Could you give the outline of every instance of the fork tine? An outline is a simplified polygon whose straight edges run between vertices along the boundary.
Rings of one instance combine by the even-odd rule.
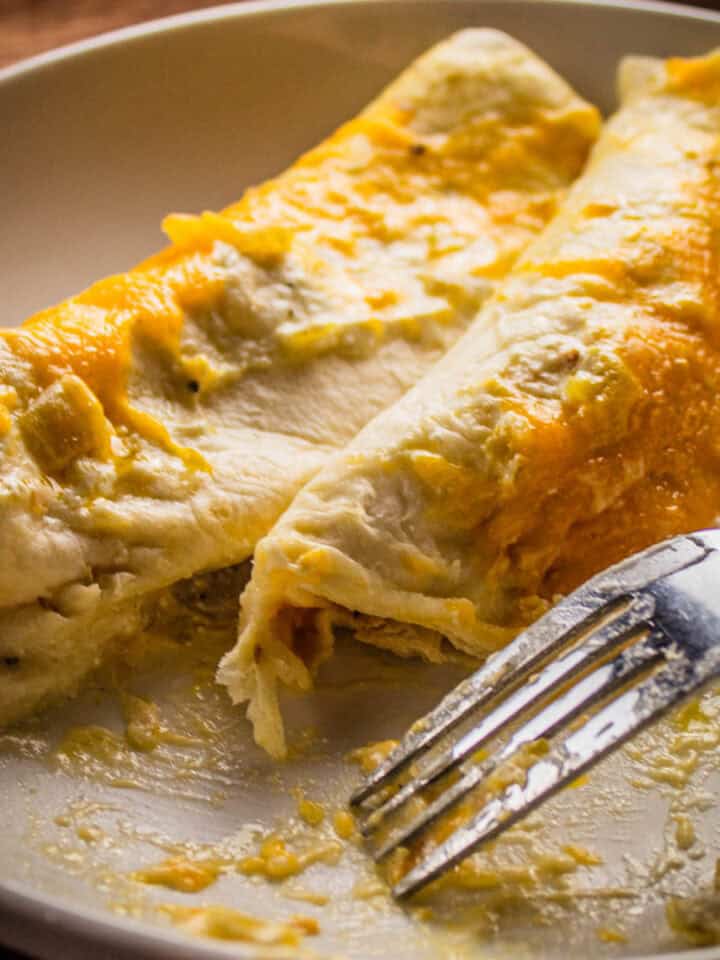
[[[467,825],[460,827],[395,886],[392,893],[399,898],[409,897],[465,858],[483,844],[495,838],[546,800],[688,696],[720,675],[720,648],[714,647],[702,660],[690,662],[671,647],[665,664],[653,675],[615,698],[526,771],[525,785],[510,785],[501,797],[490,800]],[[654,632],[634,648],[636,657],[641,646],[645,647],[648,662],[658,641],[658,630]],[[615,659],[630,662],[634,650],[627,650]],[[616,673],[607,684],[613,690],[619,680]],[[608,663],[595,672],[606,672],[613,665]],[[586,709],[588,704],[584,698],[580,709]],[[593,698],[603,694],[596,688]],[[580,683],[592,680],[593,673]]]
[[[503,749],[494,756],[467,771],[459,782],[454,784],[418,815],[396,832],[375,852],[374,857],[378,861],[386,857],[398,847],[415,839],[439,819],[451,813],[463,798],[483,783],[492,772],[515,755],[521,746],[543,738],[551,737],[594,703],[603,698],[662,655],[667,640],[663,632],[656,628],[641,641],[591,672],[564,694],[550,703],[515,732]]]
[[[504,728],[517,721],[543,697],[554,691],[565,682],[628,639],[653,613],[655,604],[651,594],[642,594],[632,598],[627,606],[612,620],[603,622],[583,640],[581,644],[560,657],[541,671],[537,677],[515,691],[503,700],[474,727],[447,750],[425,770],[420,773],[384,803],[371,812],[359,828],[366,837],[385,819],[435,781],[454,770],[471,755],[481,749]]]
[[[505,688],[513,671],[522,669],[525,665],[515,651],[509,647],[492,656],[481,668],[459,684],[429,713],[418,723],[412,725],[402,741],[350,796],[350,805],[355,806],[362,804],[381,788],[384,784],[433,746],[441,737],[461,722],[469,713],[482,707],[491,697]]]
[[[573,631],[591,625],[600,608],[627,595],[628,591],[645,586],[650,579],[658,579],[699,560],[707,553],[707,546],[686,536],[667,541],[612,567],[593,578],[551,610],[502,651],[491,657],[486,664],[447,695],[433,711],[412,727],[403,740],[351,795],[350,804],[355,807],[369,800],[385,784],[431,748],[436,742],[460,723],[471,713],[482,708],[489,700],[532,671],[540,659],[549,655],[566,641]]]
[[[496,653],[477,671],[463,681],[441,700],[439,704],[418,723],[412,725],[403,740],[351,795],[350,804],[354,807],[365,802],[388,781],[429,749],[443,736],[465,719],[470,713],[480,709],[492,698],[496,697],[511,683],[530,673],[540,659],[550,654],[561,645],[573,630],[581,628],[594,619],[599,605],[607,601],[607,597],[599,597],[588,583],[570,599],[563,601],[530,627],[506,648]]]

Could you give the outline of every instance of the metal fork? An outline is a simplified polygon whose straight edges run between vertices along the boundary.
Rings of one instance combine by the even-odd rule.
[[[447,695],[432,712],[412,726],[403,740],[352,795],[351,804],[368,814],[359,827],[366,837],[389,830],[373,852],[378,862],[401,846],[427,838],[431,826],[456,811],[463,799],[483,785],[488,792],[473,815],[413,866],[392,890],[397,898],[409,897],[500,834],[689,695],[720,676],[720,530],[708,530],[662,542],[610,568],[586,582]],[[488,784],[489,775],[523,753],[529,760],[523,777],[493,796]],[[392,829],[411,800],[423,796],[432,784],[434,791],[425,807]],[[507,740],[483,760],[477,756],[504,734]],[[544,755],[526,753],[533,745],[547,747]]]

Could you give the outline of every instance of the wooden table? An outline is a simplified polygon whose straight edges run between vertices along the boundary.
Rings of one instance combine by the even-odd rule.
[[[32,55],[103,32],[140,22],[200,8],[221,5],[231,0],[0,0],[0,67]]]

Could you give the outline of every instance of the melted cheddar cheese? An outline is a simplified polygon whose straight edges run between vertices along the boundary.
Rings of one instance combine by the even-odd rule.
[[[164,225],[173,245],[125,275],[111,277],[0,336],[0,724],[11,721],[73,687],[113,647],[153,621],[169,587],[184,578],[244,561],[300,487],[375,414],[399,397],[457,339],[500,278],[546,222],[582,164],[598,129],[598,114],[523,46],[495,31],[464,31],[424,55],[361,114],[279,177],[250,191],[224,212],[169,216]]]
[[[521,258],[465,336],[413,390],[373,422],[302,491],[279,523],[256,548],[253,577],[246,593],[240,642],[221,667],[221,676],[236,700],[254,694],[267,711],[278,679],[307,690],[317,665],[332,651],[333,625],[352,629],[360,640],[435,660],[447,655],[449,645],[478,657],[498,647],[590,575],[661,538],[713,524],[720,508],[720,406],[720,231],[720,54],[694,60],[625,64],[622,84],[625,102],[602,134],[585,172],[550,225]],[[250,703],[258,740],[276,754],[284,751],[279,717]]]

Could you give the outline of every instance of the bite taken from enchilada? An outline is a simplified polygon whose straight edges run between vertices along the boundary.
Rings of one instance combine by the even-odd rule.
[[[471,30],[456,35],[425,54],[361,114],[277,178],[252,191],[222,213],[169,217],[164,225],[173,245],[127,274],[110,278],[0,335],[0,723],[7,724],[73,688],[110,649],[153,622],[169,588],[188,577],[242,563],[303,484],[373,416],[396,399],[452,344],[528,242],[540,231],[582,166],[598,128],[598,114],[526,48],[497,31]]]
[[[562,595],[614,561],[666,536],[713,524],[720,506],[720,53],[697,59],[660,61],[629,59],[620,70],[621,107],[605,128],[584,173],[545,232],[533,243],[460,341],[418,385],[366,427],[345,450],[332,457],[256,549],[253,577],[244,595],[239,643],[221,664],[220,677],[237,701],[249,700],[258,741],[275,755],[284,753],[283,728],[277,705],[277,684],[308,690],[316,668],[332,652],[335,630],[345,627],[359,640],[403,654],[442,660],[452,649],[479,658],[500,647]]]

